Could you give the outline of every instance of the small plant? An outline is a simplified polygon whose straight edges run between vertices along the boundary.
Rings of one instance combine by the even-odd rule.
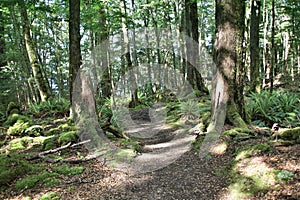
[[[280,170],[282,171],[278,171],[276,174],[276,177],[281,181],[287,182],[294,177],[294,174],[292,172],[285,170]]]
[[[50,192],[46,194],[41,197],[40,200],[59,200],[60,199],[60,195],[57,193],[54,192]]]
[[[189,99],[185,102],[181,102],[180,106],[181,116],[183,119],[187,119],[187,120],[191,119],[195,119],[199,117],[199,107],[197,103]]]

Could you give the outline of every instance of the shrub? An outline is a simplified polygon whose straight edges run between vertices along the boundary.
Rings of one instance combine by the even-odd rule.
[[[61,99],[50,99],[46,101],[38,103],[32,103],[29,105],[28,114],[40,115],[41,114],[46,114],[46,116],[51,116],[54,114],[64,114],[69,112],[69,109],[70,105],[68,101],[64,99],[60,98]]]

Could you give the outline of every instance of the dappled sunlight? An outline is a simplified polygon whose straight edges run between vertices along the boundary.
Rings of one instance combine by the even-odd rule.
[[[221,142],[223,143],[219,143],[214,145],[213,146],[210,150],[210,153],[214,155],[223,155],[226,151],[228,146],[225,142]]]
[[[239,173],[248,177],[254,177],[260,179],[263,183],[264,184],[271,186],[276,184],[274,169],[268,166],[264,161],[264,157],[251,157],[253,158],[248,158],[244,159],[238,163],[237,162],[236,168]]]

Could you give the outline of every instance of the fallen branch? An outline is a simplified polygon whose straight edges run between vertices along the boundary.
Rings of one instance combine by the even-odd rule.
[[[88,140],[84,141],[71,145],[71,143],[69,143],[63,146],[53,149],[42,152],[37,155],[34,156],[26,159],[27,160],[33,160],[41,158],[44,158],[45,155],[55,153],[62,150],[69,148],[73,148],[77,146],[85,144],[91,141],[92,140]]]
[[[73,159],[67,160],[53,159],[47,158],[44,156],[39,157],[43,159],[47,162],[52,163],[62,163],[77,164],[84,162],[86,162],[100,157],[104,155],[105,154],[98,154],[100,155],[96,155],[88,156],[83,159]]]

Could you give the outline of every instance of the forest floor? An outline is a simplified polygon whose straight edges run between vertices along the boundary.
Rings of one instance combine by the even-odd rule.
[[[203,158],[199,159],[198,151],[191,150],[182,155],[179,159],[166,167],[153,172],[133,175],[103,166],[97,159],[84,164],[85,171],[81,174],[75,175],[62,176],[60,185],[50,188],[36,188],[23,191],[21,194],[14,196],[8,195],[14,190],[7,190],[5,195],[1,195],[1,199],[22,199],[29,196],[36,199],[49,192],[55,192],[60,194],[61,199],[99,199],[103,200],[114,199],[130,200],[151,199],[160,199],[167,200],[176,199],[197,200],[201,199],[214,200],[263,199],[268,200],[295,200],[300,198],[300,179],[299,175],[300,169],[299,163],[300,151],[300,144],[288,147],[276,147],[276,151],[266,156],[257,156],[258,160],[263,160],[264,165],[280,169],[284,169],[298,174],[295,178],[287,183],[281,183],[273,186],[267,191],[263,193],[259,193],[254,196],[246,197],[242,198],[236,197],[233,181],[229,177],[230,171],[220,171],[224,166],[228,166],[233,156],[231,149],[222,155],[216,155],[209,158]],[[263,164],[258,161],[257,166]],[[251,141],[255,143],[261,141]]]
[[[218,153],[211,153],[204,157],[199,155],[199,151],[192,148],[190,144],[188,149],[180,150],[180,156],[171,163],[158,169],[143,173],[131,173],[110,168],[99,159],[95,159],[87,162],[80,163],[84,168],[83,173],[75,175],[59,175],[60,183],[50,188],[42,187],[36,187],[16,192],[14,187],[10,187],[6,190],[0,193],[0,199],[26,199],[26,197],[31,197],[28,199],[38,199],[46,193],[53,192],[58,193],[61,199],[95,199],[106,200],[111,199],[134,200],[147,199],[160,199],[167,200],[176,199],[197,200],[201,199],[214,200],[262,199],[267,200],[300,199],[300,166],[299,162],[300,154],[300,145],[284,146],[274,143],[270,143],[271,147],[271,151],[263,152],[259,152],[247,157],[242,160],[238,160],[236,150],[248,146],[254,146],[268,142],[271,139],[264,137],[260,137],[241,142],[227,142],[227,146],[226,150]],[[255,170],[263,177],[262,173],[270,173],[270,171],[261,171],[262,169],[279,170],[286,170],[294,174],[293,178],[286,181],[279,182],[272,179],[269,187],[265,190],[257,190],[256,194],[250,195],[245,190],[254,189],[251,187],[247,188],[247,185],[256,180],[254,179],[249,180],[251,172],[246,172]],[[88,154],[87,150],[82,147],[75,152],[80,151],[82,155]],[[244,179],[235,178],[236,171],[243,175]],[[137,156],[137,158],[149,155],[149,151]],[[217,144],[224,144],[225,140],[221,139]],[[175,146],[171,151],[176,154]],[[174,145],[180,149],[182,145]],[[187,135],[190,141],[194,139]],[[69,154],[76,153],[70,150]],[[169,141],[164,141],[160,143],[166,143]],[[167,130],[174,131],[172,128]]]

